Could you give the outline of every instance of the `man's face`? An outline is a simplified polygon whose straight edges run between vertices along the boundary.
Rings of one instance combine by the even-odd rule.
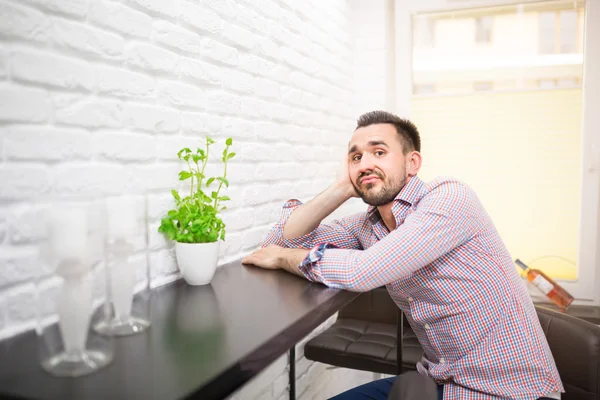
[[[404,155],[400,138],[394,126],[390,124],[373,124],[356,130],[349,144],[348,160],[350,178],[358,193],[365,203],[374,206],[380,206],[391,203],[406,183],[407,177],[406,162],[408,158]]]

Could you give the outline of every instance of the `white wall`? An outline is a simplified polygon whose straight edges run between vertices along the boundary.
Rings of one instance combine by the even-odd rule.
[[[353,56],[355,68],[354,73],[354,89],[356,94],[354,98],[354,109],[357,116],[367,111],[378,109],[393,111],[395,99],[394,77],[395,73],[393,69],[394,62],[393,29],[393,0],[374,0],[369,2],[362,0],[349,0],[354,10],[352,22],[352,28],[355,39],[355,48]]]
[[[51,197],[86,196],[97,198],[113,194],[147,195],[150,203],[153,287],[180,278],[171,246],[155,231],[161,215],[171,206],[169,190],[178,186],[176,152],[183,146],[196,146],[206,133],[221,141],[232,135],[237,156],[230,164],[229,210],[223,215],[228,226],[226,244],[222,246],[221,263],[238,258],[257,247],[276,218],[282,203],[289,198],[309,199],[330,184],[359,113],[386,105],[382,81],[362,87],[356,102],[354,94],[363,72],[378,77],[384,67],[379,54],[361,61],[360,70],[354,71],[354,29],[357,25],[361,52],[380,42],[384,2],[263,0],[207,0],[203,1],[171,0],[0,0],[0,339],[32,328],[35,322],[34,277],[40,272],[39,245],[44,233],[39,223]],[[298,394],[301,399],[322,398],[371,379],[373,374],[327,369],[325,365],[307,362],[298,348]],[[234,396],[241,399],[286,397],[287,359],[283,357]],[[365,207],[355,202],[340,213]],[[144,262],[142,250],[134,262]]]

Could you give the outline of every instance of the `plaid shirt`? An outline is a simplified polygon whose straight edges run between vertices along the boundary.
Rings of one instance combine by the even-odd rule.
[[[529,294],[490,218],[472,190],[454,179],[440,178],[428,183],[413,176],[395,199],[392,208],[397,228],[389,232],[375,206],[366,211],[322,225],[301,238],[283,239],[283,227],[293,210],[302,203],[292,199],[285,204],[281,218],[268,235],[263,245],[274,244],[286,247],[313,249],[299,267],[308,280],[323,283],[330,287],[363,292],[385,285],[393,300],[402,310],[424,349],[424,356],[417,366],[418,371],[444,384],[444,399],[535,399],[553,392],[563,392],[561,380]]]

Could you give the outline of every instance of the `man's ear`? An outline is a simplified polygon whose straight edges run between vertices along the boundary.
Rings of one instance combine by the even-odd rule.
[[[408,176],[413,177],[411,176],[416,176],[421,167],[422,163],[422,157],[420,153],[416,151],[411,151],[407,156],[407,160],[406,171]]]

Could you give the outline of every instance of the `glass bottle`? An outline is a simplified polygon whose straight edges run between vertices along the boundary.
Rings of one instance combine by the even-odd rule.
[[[535,286],[559,307],[563,312],[567,309],[574,299],[571,295],[552,279],[539,269],[530,268],[520,260],[516,258],[515,262],[525,273],[527,280]]]

